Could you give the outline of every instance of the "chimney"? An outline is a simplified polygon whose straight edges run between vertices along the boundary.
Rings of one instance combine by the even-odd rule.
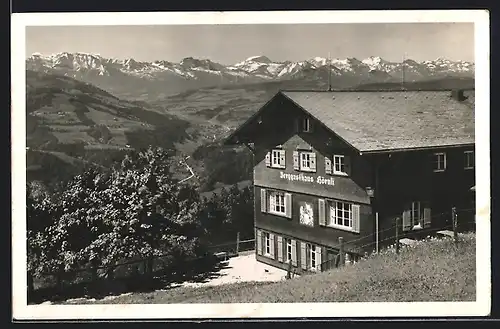
[[[467,98],[464,94],[464,90],[459,89],[457,90],[452,90],[451,95],[452,98],[456,100],[461,102],[462,101],[466,100]]]

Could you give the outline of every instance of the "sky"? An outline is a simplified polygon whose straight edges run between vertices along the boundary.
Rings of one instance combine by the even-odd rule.
[[[26,28],[26,58],[35,53],[46,55],[61,52],[79,52],[99,54],[104,57],[121,59],[130,58],[140,61],[164,60],[178,62],[185,57],[204,58],[227,65],[242,61],[251,56],[264,55],[275,61],[296,61],[319,57],[343,58],[354,57],[361,59],[371,56],[379,56],[390,61],[401,61],[403,57],[418,61],[431,60],[441,57],[453,60],[474,61],[474,23],[339,23],[337,24],[280,24],[204,25],[105,26],[30,26]]]

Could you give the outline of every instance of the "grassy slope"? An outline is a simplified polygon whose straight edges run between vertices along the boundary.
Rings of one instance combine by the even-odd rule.
[[[459,243],[455,245],[451,239],[429,239],[412,247],[405,247],[398,256],[393,250],[388,250],[353,265],[330,271],[274,283],[253,282],[198,288],[175,288],[170,290],[128,295],[105,301],[98,301],[98,303],[142,303],[146,304],[179,303],[244,303],[248,302],[263,303],[290,302],[397,302],[420,301],[474,301],[476,297],[476,259],[475,234],[470,233],[461,235]]]

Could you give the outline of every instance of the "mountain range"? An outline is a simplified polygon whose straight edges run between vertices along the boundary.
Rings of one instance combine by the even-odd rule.
[[[187,57],[176,63],[170,61],[158,60],[150,62],[140,61],[131,58],[125,59],[106,58],[96,54],[62,52],[51,55],[34,54],[26,59],[26,68],[31,70],[63,75],[94,84],[118,96],[138,100],[151,100],[198,88],[226,85],[235,85],[274,81],[326,81],[331,77],[331,83],[336,87],[352,87],[361,84],[383,82],[394,82],[403,81],[408,82],[447,77],[474,77],[475,64],[467,61],[454,61],[442,58],[420,62],[409,59],[399,62],[392,62],[379,57],[372,56],[361,60],[356,58],[336,59],[329,60],[322,57],[316,57],[299,61],[274,61],[265,56],[253,56],[233,65],[224,65],[210,60]]]

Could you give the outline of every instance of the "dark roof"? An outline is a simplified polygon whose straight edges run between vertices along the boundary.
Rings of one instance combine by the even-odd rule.
[[[285,91],[281,92],[284,96],[303,109],[352,146],[361,152],[373,152],[387,150],[427,148],[474,144],[474,90],[463,92],[468,98],[462,102],[451,97],[451,91],[341,91],[337,92]]]

